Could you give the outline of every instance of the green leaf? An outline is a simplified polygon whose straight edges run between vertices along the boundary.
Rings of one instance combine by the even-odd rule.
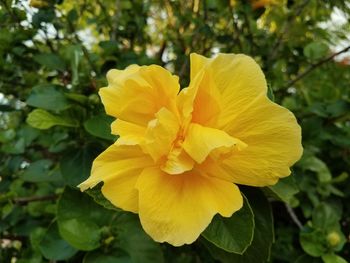
[[[63,238],[67,241],[74,247],[78,249],[87,251],[92,250],[100,246],[100,236],[101,232],[99,226],[93,222],[88,220],[82,217],[77,218],[73,218],[64,220],[60,220],[59,227],[59,231]]]
[[[268,187],[268,189],[272,191],[274,195],[278,197],[281,201],[283,201],[287,203],[290,203],[295,194],[296,194],[300,191],[299,190],[292,175],[288,176],[288,177],[280,179],[277,184]]]
[[[33,88],[26,102],[29,105],[34,107],[41,108],[46,110],[59,111],[66,109],[69,107],[69,103],[63,92],[59,91],[61,87],[57,85],[47,84],[44,84],[33,87]]]
[[[49,171],[52,165],[53,164],[51,160],[46,159],[42,159],[34,162],[30,164],[30,165],[23,173],[21,177],[22,180],[29,182],[44,182],[57,181],[62,180],[62,179],[59,173],[54,173],[53,171]]]
[[[337,255],[333,254],[327,254],[322,256],[322,259],[324,263],[348,263],[348,261],[341,257]]]
[[[23,138],[19,138],[18,140],[14,140],[2,145],[0,149],[4,152],[6,153],[13,154],[21,154],[25,152],[25,139]]]
[[[84,123],[84,127],[87,132],[94,136],[105,139],[110,140],[116,139],[115,138],[115,136],[111,134],[111,128],[110,126],[114,118],[111,117],[104,114],[100,114],[91,118]]]
[[[42,53],[34,56],[34,60],[43,66],[44,66],[51,70],[55,70],[64,71],[66,68],[65,62],[61,59],[58,55],[50,53]]]
[[[158,243],[154,242],[144,231],[141,226],[138,216],[130,213],[124,213],[119,215],[114,223],[116,227],[118,247],[125,251],[129,254],[131,258],[133,263],[163,263],[164,259],[161,248]]]
[[[320,59],[327,55],[327,54],[329,50],[328,46],[326,44],[319,42],[313,42],[305,46],[304,51],[304,55],[308,58],[312,60],[315,60]]]
[[[244,197],[244,204],[242,209],[235,213],[229,218],[224,218],[218,215],[215,216],[210,224],[207,228],[202,234],[206,239],[218,247],[228,252],[234,253],[241,254],[251,245],[253,239],[254,229],[254,215],[252,210],[246,197]]]
[[[341,116],[346,114],[350,112],[350,103],[347,102],[343,100],[339,100],[327,105],[326,110],[332,118]]]
[[[85,256],[83,260],[83,263],[133,263],[131,259],[128,255],[126,255],[120,251],[114,251],[111,253],[106,253],[102,251],[91,251],[93,252],[88,252]]]
[[[104,207],[111,210],[121,211],[121,210],[113,205],[109,200],[104,197],[101,191],[102,183],[101,183],[90,189],[86,190],[85,192],[93,198],[95,202]]]
[[[77,251],[77,250],[70,246],[66,241],[61,238],[58,232],[56,223],[53,223],[48,229],[46,233],[41,241],[39,245],[39,248],[42,254],[46,259],[53,260],[64,260],[69,258],[73,256]]]
[[[326,164],[320,159],[315,156],[311,155],[305,155],[299,162],[299,164],[303,169],[312,171],[316,173],[320,182],[329,182],[332,178],[332,176]]]
[[[341,213],[339,213],[331,206],[325,203],[320,203],[314,210],[312,215],[312,219],[313,227],[321,230],[325,230],[325,231],[334,229],[334,228],[338,223],[341,217]]]
[[[65,153],[60,162],[60,168],[62,176],[64,180],[67,185],[75,187],[89,177],[91,169],[92,163],[95,158],[101,151],[101,146],[97,144],[92,143],[84,146],[80,148],[74,148]]]
[[[10,141],[14,139],[16,135],[16,132],[12,129],[7,129],[9,130],[4,130],[0,131],[0,143],[4,143]]]
[[[325,238],[324,233],[320,230],[311,230],[307,229],[300,233],[300,243],[304,251],[308,254],[312,256],[317,257],[321,256],[326,253],[327,249],[327,242]]]
[[[270,205],[267,199],[264,195],[260,190],[246,187],[242,187],[244,193],[247,198],[252,209],[254,214],[255,226],[254,231],[254,235],[252,243],[242,255],[227,252],[218,248],[207,241],[203,239],[202,240],[205,246],[206,246],[213,257],[221,262],[225,263],[229,263],[233,262],[238,263],[264,263],[269,261],[271,248],[274,238],[273,221],[271,209]]]
[[[87,97],[84,95],[76,93],[65,93],[65,95],[68,99],[79,103],[85,105],[88,103],[88,97]]]
[[[73,127],[77,127],[78,123],[73,120],[66,117],[62,117],[55,115],[52,114],[44,110],[40,109],[36,109],[29,113],[29,114],[26,120],[27,123],[31,126],[38,129],[48,129],[52,127],[57,125],[60,126]]]
[[[111,218],[112,214],[110,210],[107,210],[98,205],[87,195],[76,190],[65,188],[64,192],[61,197],[58,203],[57,214],[57,220],[60,234],[69,244],[78,249],[86,251],[92,250],[100,246],[101,232],[101,228],[107,224]]]

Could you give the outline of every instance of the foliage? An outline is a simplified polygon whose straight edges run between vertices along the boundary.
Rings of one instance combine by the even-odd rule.
[[[150,1],[108,0],[102,1],[32,0],[30,5],[25,1],[1,0],[0,17],[0,213],[0,262],[56,262],[194,262],[299,262],[343,263],[350,258],[349,232],[350,228],[350,180],[348,175],[350,164],[350,61],[344,57],[348,47],[335,54],[334,47],[348,39],[349,23],[331,27],[329,23],[333,11],[342,12],[349,21],[350,1],[336,0],[332,1],[320,0],[251,1],[236,0]],[[253,56],[263,68],[269,84],[269,96],[295,113],[303,130],[304,155],[294,168],[292,177],[281,180],[277,185],[261,189],[243,188],[245,207],[228,220],[217,216],[195,244],[178,248],[153,242],[143,231],[136,215],[117,210],[102,196],[98,188],[81,194],[75,186],[88,177],[93,159],[115,139],[109,132],[111,119],[105,114],[97,94],[98,89],[106,84],[105,73],[112,68],[123,68],[134,63],[163,65],[181,77],[182,85],[186,86],[189,75],[189,55],[193,51],[210,57],[217,52],[244,53]]]

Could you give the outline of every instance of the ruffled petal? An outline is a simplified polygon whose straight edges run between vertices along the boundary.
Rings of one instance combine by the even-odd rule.
[[[102,189],[103,195],[113,204],[118,207],[127,211],[136,212],[138,211],[138,194],[135,185],[140,174],[144,168],[152,166],[154,164],[151,158],[144,154],[138,146],[122,146],[112,145],[102,153],[94,160],[90,177],[85,181],[81,183],[78,187],[83,191],[96,185],[100,182],[104,182]]]
[[[117,119],[117,120],[113,121],[111,125],[111,132],[112,134],[120,136],[116,142],[116,144],[121,145],[134,145],[139,144],[144,140],[144,136],[147,129],[143,126]]]
[[[225,132],[217,129],[202,126],[193,122],[189,127],[185,139],[183,143],[183,147],[188,154],[198,163],[202,163],[213,150],[223,147],[229,148],[234,147],[238,150],[244,149],[247,145],[239,139],[232,137]]]
[[[154,114],[164,107],[177,114],[176,103],[176,97],[179,91],[178,77],[172,75],[162,67],[154,65],[148,66],[141,66],[133,65],[123,70],[112,70],[107,73],[108,87],[99,89],[99,94],[105,107],[106,112],[110,115],[126,121],[141,125],[146,126],[148,122],[154,118]]]
[[[253,59],[248,56],[241,54],[220,54],[215,57],[210,59],[196,54],[191,54],[191,82],[197,82],[197,76],[202,76],[203,81],[199,83],[194,101],[193,110],[194,121],[200,124],[216,128],[223,129],[233,119],[237,116],[241,115],[255,100],[261,96],[266,96],[267,90],[267,85],[264,75],[259,66]]]
[[[179,246],[194,242],[210,223],[214,215],[218,213],[225,217],[230,217],[233,213],[241,208],[243,203],[242,197],[237,186],[232,183],[200,175],[198,172],[193,171],[179,175],[169,175],[156,168],[150,168],[143,171],[138,180],[136,186],[139,192],[139,214],[142,226],[147,233],[155,240],[159,242],[167,242],[175,246]]]
[[[152,157],[154,161],[158,161],[162,157],[166,155],[171,151],[172,145],[176,138],[179,128],[179,121],[177,117],[173,113],[167,109],[163,107],[155,115],[155,119],[151,120],[148,124],[144,139],[144,143],[141,145],[142,149]]]
[[[230,177],[234,183],[255,186],[263,186],[275,184],[279,178],[287,176],[291,173],[289,168],[301,157],[303,150],[301,142],[301,129],[296,120],[293,114],[286,109],[270,101],[266,97],[262,97],[240,116],[236,117],[234,122],[226,129],[228,133],[241,139],[249,146],[242,151],[233,153],[230,157],[223,160],[220,169],[216,166],[210,174],[220,174],[223,176]]]
[[[215,120],[209,122],[197,121],[199,123],[222,130],[231,136],[238,139],[249,145],[243,150],[221,156],[217,159],[208,158],[202,166],[213,176],[231,180],[235,183],[256,186],[264,186],[276,183],[280,177],[288,176],[290,172],[289,168],[301,157],[302,151],[300,128],[293,114],[286,109],[270,101],[267,97],[267,85],[264,75],[259,66],[253,59],[245,55],[221,54],[214,58],[209,59],[196,54],[191,54],[191,81],[195,83],[198,76],[207,81],[199,82],[194,103],[193,116],[206,116],[210,106],[205,106],[205,100],[200,98],[201,90],[209,91],[212,101],[220,102],[220,108]],[[193,119],[204,120],[204,117],[197,117]]]

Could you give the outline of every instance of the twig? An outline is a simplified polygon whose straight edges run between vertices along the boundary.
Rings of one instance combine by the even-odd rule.
[[[53,195],[39,196],[25,197],[17,198],[13,199],[13,202],[19,205],[25,205],[31,202],[42,201],[54,200],[58,198],[58,195],[54,194]]]
[[[285,204],[286,209],[292,220],[298,227],[300,229],[304,228],[303,227],[302,223],[300,221],[292,208],[287,204]]]
[[[295,83],[310,73],[318,67],[327,62],[331,60],[335,57],[341,54],[350,50],[350,46],[347,46],[347,47],[321,60],[314,64],[312,64],[304,71],[298,75],[292,80],[288,82],[286,86],[283,87],[283,89],[289,88],[290,87]]]

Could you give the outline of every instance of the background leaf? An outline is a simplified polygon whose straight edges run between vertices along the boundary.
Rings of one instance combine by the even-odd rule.
[[[34,107],[41,108],[46,110],[59,111],[66,109],[70,106],[69,105],[68,101],[64,95],[64,94],[58,90],[63,88],[56,85],[48,84],[43,84],[41,85],[35,86],[32,90],[26,102],[29,105]]]
[[[44,257],[51,260],[64,260],[69,258],[77,252],[77,250],[69,245],[66,241],[61,238],[58,232],[57,226],[54,222],[48,229],[46,233],[41,241],[39,245],[40,250]]]
[[[57,211],[57,221],[60,234],[69,244],[78,249],[88,251],[97,248],[101,245],[101,228],[108,223],[112,217],[112,213],[109,211],[104,209],[95,203],[89,196],[67,187],[59,201]]]

